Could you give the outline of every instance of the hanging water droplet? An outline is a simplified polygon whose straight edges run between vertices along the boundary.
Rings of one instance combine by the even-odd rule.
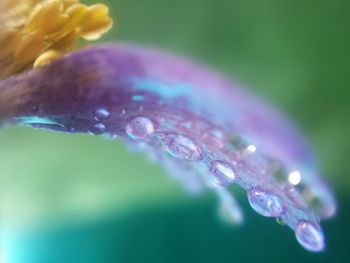
[[[324,238],[322,230],[320,226],[305,220],[302,220],[298,222],[298,223],[295,230],[295,234],[298,241],[305,249],[315,252],[324,250],[325,245]]]
[[[109,117],[110,116],[110,112],[105,108],[103,106],[102,108],[98,108],[95,112],[95,117],[98,119],[104,119]]]
[[[201,160],[203,158],[201,152],[200,148],[189,138],[183,135],[172,132],[164,132],[158,134],[159,138],[167,152],[174,157],[177,158],[186,160],[191,161]]]
[[[225,186],[229,184],[234,182],[236,175],[232,167],[228,164],[222,161],[212,161],[210,164],[209,168],[210,174],[211,172],[210,178],[213,183],[217,185]]]
[[[278,196],[270,192],[261,189],[257,187],[253,187],[248,190],[248,199],[250,204],[255,211],[260,214],[267,217],[276,217],[282,215],[284,212],[284,208]]]
[[[90,128],[90,131],[89,129],[90,134],[95,135],[99,135],[103,133],[104,133],[104,132],[106,129],[105,125],[102,123],[98,123],[94,125]]]
[[[147,139],[154,133],[155,129],[155,127],[153,121],[146,117],[138,116],[133,118],[127,123],[126,128],[126,132],[129,137],[134,140],[142,141]]]

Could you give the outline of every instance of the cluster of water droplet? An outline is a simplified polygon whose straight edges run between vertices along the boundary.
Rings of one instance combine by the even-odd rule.
[[[324,247],[324,237],[316,215],[308,208],[303,195],[298,187],[303,180],[301,172],[292,169],[289,173],[283,164],[260,153],[255,145],[230,129],[211,122],[199,115],[189,116],[164,106],[164,111],[154,114],[151,108],[138,106],[136,107],[110,110],[106,107],[98,107],[92,112],[92,116],[89,121],[79,122],[72,119],[64,124],[57,119],[53,119],[34,117],[25,117],[16,121],[41,128],[52,128],[52,124],[60,128],[67,126],[68,131],[84,131],[87,122],[88,125],[87,131],[93,135],[99,135],[107,133],[112,137],[119,136],[124,137],[129,143],[134,142],[148,152],[149,156],[156,160],[160,160],[174,172],[181,173],[176,177],[185,184],[187,188],[194,190],[206,186],[214,190],[221,201],[220,206],[220,213],[227,221],[239,223],[243,218],[241,211],[229,187],[235,183],[246,189],[249,203],[255,211],[263,216],[276,218],[281,222],[285,223],[295,230],[296,238],[302,246],[311,251],[321,251]],[[164,151],[170,157],[164,157]],[[138,99],[135,103],[141,103]]]

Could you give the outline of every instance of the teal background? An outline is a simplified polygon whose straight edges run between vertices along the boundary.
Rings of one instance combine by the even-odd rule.
[[[113,29],[102,41],[130,41],[187,55],[213,67],[236,79],[278,107],[297,123],[312,143],[322,171],[335,189],[339,205],[339,212],[335,218],[323,224],[327,238],[327,249],[324,253],[314,254],[305,251],[297,244],[291,231],[286,227],[277,225],[273,220],[260,217],[250,210],[243,192],[238,194],[245,211],[245,223],[238,227],[227,226],[218,219],[216,211],[216,199],[210,192],[200,196],[190,196],[177,184],[171,181],[161,167],[151,163],[141,154],[128,151],[121,142],[85,135],[70,135],[34,130],[22,127],[8,127],[0,130],[0,166],[1,228],[0,253],[6,262],[191,262],[343,262],[348,260],[350,239],[350,179],[348,164],[350,148],[349,137],[350,131],[349,12],[350,2],[345,0],[329,1],[265,0],[118,0],[102,2],[108,3],[116,23]]]

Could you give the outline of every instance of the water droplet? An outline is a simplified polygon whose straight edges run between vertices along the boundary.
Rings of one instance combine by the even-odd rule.
[[[231,165],[221,161],[212,161],[209,166],[209,170],[211,174],[210,178],[213,183],[217,185],[225,186],[229,184],[234,182],[236,175]]]
[[[282,215],[284,212],[284,208],[278,196],[270,192],[261,189],[257,187],[253,187],[248,190],[248,199],[250,204],[255,211],[260,214],[267,217],[276,217]]]
[[[153,121],[146,117],[145,117],[138,116],[133,118],[127,123],[126,128],[126,132],[129,137],[134,140],[138,140],[140,141],[148,139],[153,133],[154,133],[155,129]]]
[[[201,152],[200,148],[190,139],[187,137],[180,134],[175,133],[171,132],[165,132],[163,133],[159,133],[158,135],[164,147],[170,155],[171,155],[176,158],[192,161],[200,160],[203,158]]]
[[[103,133],[104,133],[104,132],[106,129],[105,125],[102,123],[98,123],[94,125],[90,128],[90,131],[89,129],[90,134],[95,135],[99,135]]]
[[[325,247],[325,245],[324,238],[322,230],[320,226],[305,220],[302,220],[298,222],[298,223],[295,230],[295,234],[298,241],[304,248],[310,251],[316,252],[318,251],[322,251]]]
[[[105,108],[98,108],[95,112],[95,117],[98,119],[104,119],[109,117],[110,116],[110,112]]]

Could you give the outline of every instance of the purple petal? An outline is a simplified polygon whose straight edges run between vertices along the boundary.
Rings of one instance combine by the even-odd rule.
[[[307,250],[316,251],[324,249],[322,229],[319,224],[319,216],[325,218],[335,214],[335,204],[333,196],[327,185],[320,177],[308,145],[293,125],[274,109],[223,76],[209,69],[182,58],[156,51],[129,45],[118,44],[87,48],[71,54],[48,66],[0,82],[0,119],[30,125],[36,128],[43,128],[72,133],[108,134],[112,137],[121,136],[130,144],[134,144],[146,151],[148,155],[162,163],[182,182],[190,189],[193,185],[209,187],[217,193],[221,201],[221,206],[235,221],[241,221],[242,216],[229,187],[235,183],[244,188],[249,194],[249,200],[253,208],[262,215],[277,217],[298,233],[298,240]],[[300,229],[301,222],[306,222],[312,227]]]

